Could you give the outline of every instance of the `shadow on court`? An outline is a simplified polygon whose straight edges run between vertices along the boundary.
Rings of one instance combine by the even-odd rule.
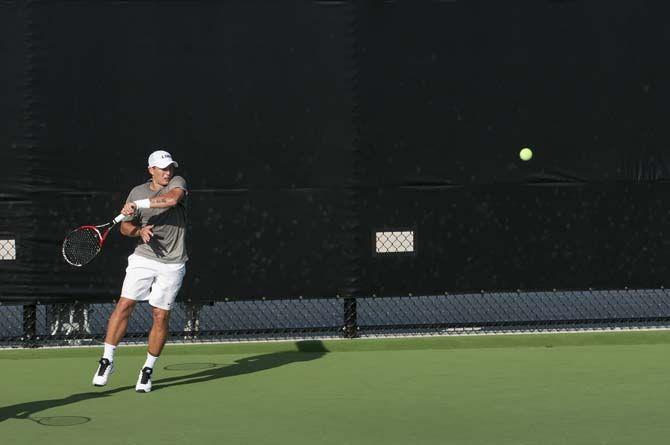
[[[221,367],[212,367],[196,373],[154,380],[152,391],[164,389],[169,387],[176,386],[200,383],[221,378],[232,377],[257,372],[282,366],[287,364],[314,360],[319,358],[328,352],[324,345],[319,341],[302,341],[295,343],[299,351],[285,351],[265,354],[244,358],[237,360],[231,365],[225,365]]]
[[[283,351],[242,358],[229,365],[209,368],[196,373],[165,378],[155,380],[152,390],[163,390],[173,386],[195,384],[222,378],[226,378],[263,371],[294,363],[310,361],[320,358],[328,352],[324,345],[319,341],[301,341],[295,343],[298,351]],[[102,391],[92,391],[70,395],[62,398],[35,401],[0,407],[0,422],[9,419],[20,419],[35,420],[33,414],[49,409],[67,406],[82,401],[110,397],[119,392],[134,390],[134,385],[130,385]],[[41,425],[52,426],[48,423],[38,421]],[[85,422],[71,424],[70,426],[85,423]],[[150,395],[139,395],[137,396],[150,397]],[[91,419],[86,416],[81,419]]]

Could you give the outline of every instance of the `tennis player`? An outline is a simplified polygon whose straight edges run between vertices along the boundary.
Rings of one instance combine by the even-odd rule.
[[[160,150],[152,153],[148,159],[148,171],[151,177],[149,181],[132,189],[121,212],[127,218],[119,225],[122,235],[138,238],[138,246],[128,258],[128,264],[119,301],[109,319],[102,358],[93,379],[93,386],[106,386],[110,375],[114,370],[114,354],[117,346],[125,334],[130,316],[138,301],[147,300],[152,307],[153,323],[149,334],[147,358],[139,373],[135,391],[145,393],[151,391],[153,370],[167,338],[169,315],[185,274],[185,264],[188,259],[185,245],[187,218],[186,204],[187,188],[184,178],[175,175],[175,168],[179,166],[168,152]]]

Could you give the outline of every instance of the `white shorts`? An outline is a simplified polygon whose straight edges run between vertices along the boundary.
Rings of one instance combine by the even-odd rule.
[[[151,305],[158,308],[167,310],[171,309],[181,286],[186,269],[185,263],[163,263],[134,254],[128,256],[128,265],[122,289],[121,296],[128,299],[139,301],[148,300]]]

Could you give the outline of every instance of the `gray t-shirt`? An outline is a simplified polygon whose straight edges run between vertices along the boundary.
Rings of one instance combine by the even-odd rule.
[[[140,223],[142,227],[153,224],[153,237],[147,245],[139,237],[139,243],[135,250],[135,254],[164,263],[182,263],[188,260],[186,249],[186,235],[187,215],[186,204],[187,196],[184,196],[180,202],[174,207],[161,209],[157,208],[138,209],[134,220]],[[151,181],[133,188],[125,202],[136,201],[142,199],[147,199],[156,197],[166,193],[175,188],[181,188],[187,191],[186,181],[180,176],[174,176],[166,186],[156,192],[150,188]]]

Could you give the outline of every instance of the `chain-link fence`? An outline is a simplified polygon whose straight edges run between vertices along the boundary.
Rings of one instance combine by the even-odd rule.
[[[0,239],[0,261],[7,260],[16,260],[16,245],[14,239]]]
[[[597,329],[670,328],[670,291],[663,289],[625,290],[562,292],[558,291],[460,294],[453,295],[351,298],[226,300],[213,302],[182,302],[171,312],[170,342],[190,342],[352,337],[400,335],[444,335],[501,332],[530,332]],[[114,303],[88,303],[77,302],[69,304],[0,305],[0,347],[97,344],[103,340],[107,321],[114,308]],[[125,342],[145,342],[153,320],[149,304],[139,304],[131,317]]]
[[[415,250],[415,233],[411,230],[403,230],[399,231],[378,231],[375,235],[375,253],[378,255],[404,253],[413,253]]]

